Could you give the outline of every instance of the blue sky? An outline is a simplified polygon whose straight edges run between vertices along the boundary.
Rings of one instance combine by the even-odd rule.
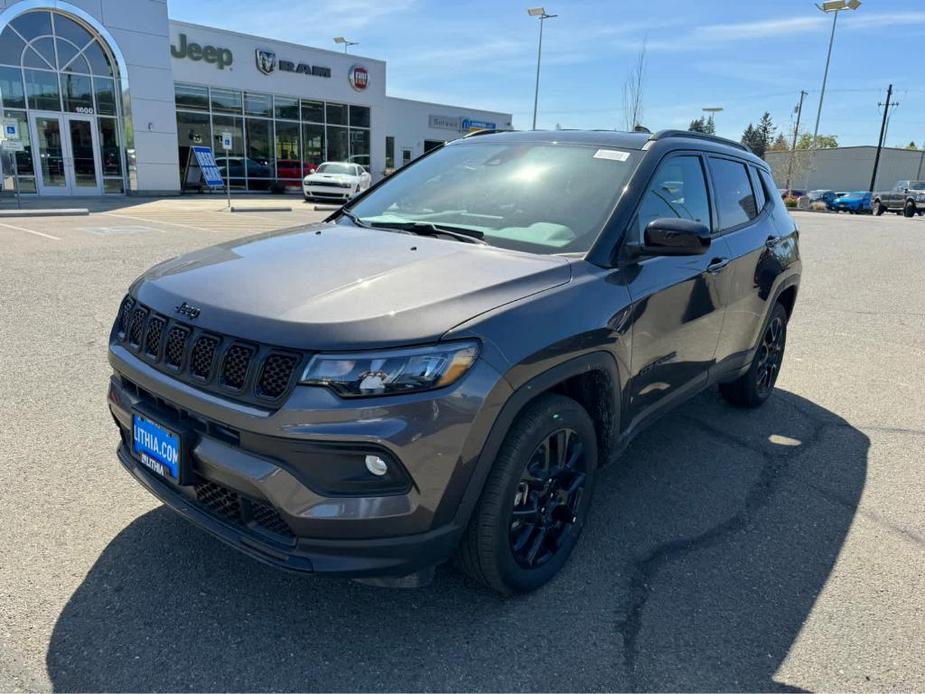
[[[717,118],[718,134],[738,139],[747,123],[769,110],[777,124],[789,129],[800,89],[808,90],[802,121],[810,131],[814,122],[831,21],[806,0],[547,0],[546,10],[560,16],[546,21],[538,127],[624,128],[622,86],[644,41],[648,49],[643,123],[651,129],[686,126],[706,106],[724,106]],[[387,61],[389,95],[512,112],[517,129],[531,127],[538,21],[525,13],[530,1],[351,0],[260,2],[252,0],[169,0],[170,17],[325,48],[334,48],[331,37],[342,34],[359,43],[354,53]],[[925,143],[925,0],[865,0],[858,11],[841,13],[819,132],[837,134],[842,145],[876,143],[886,86],[892,81],[899,104],[891,118],[886,144]]]

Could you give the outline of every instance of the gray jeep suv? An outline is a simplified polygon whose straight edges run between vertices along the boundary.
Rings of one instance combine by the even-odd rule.
[[[157,265],[130,286],[112,330],[108,355],[113,368],[108,401],[122,437],[117,457],[139,482],[182,515],[253,558],[296,571],[335,573],[385,584],[414,585],[430,579],[435,565],[454,557],[464,572],[504,594],[532,590],[549,580],[567,560],[587,517],[596,471],[614,458],[647,421],[715,383],[734,405],[757,406],[770,396],[777,378],[801,272],[796,232],[765,163],[737,143],[690,133],[556,132],[488,132],[450,142],[372,187],[322,223],[219,245]]]

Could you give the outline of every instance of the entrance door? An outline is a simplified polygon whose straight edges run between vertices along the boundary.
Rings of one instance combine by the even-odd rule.
[[[99,170],[97,133],[92,118],[68,115],[50,114],[31,114],[30,118],[35,152],[38,158],[36,169],[39,194],[48,195],[96,195],[102,192]]]

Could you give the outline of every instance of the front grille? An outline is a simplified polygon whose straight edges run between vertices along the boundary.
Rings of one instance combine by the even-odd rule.
[[[118,322],[118,332],[124,336],[127,332],[130,318],[132,314],[131,310],[134,305],[134,301],[130,297],[126,296],[123,300],[120,307]]]
[[[166,349],[165,360],[168,366],[177,369],[182,365],[189,330],[181,326],[173,326],[169,332]]]
[[[337,182],[325,181],[310,181],[307,185],[310,187],[320,186],[323,187],[335,187],[340,188],[349,189],[349,184],[345,185]]]
[[[242,345],[235,344],[227,352],[224,359],[222,369],[222,384],[227,387],[234,390],[240,390],[244,387],[248,370],[254,351],[252,348]]]
[[[295,535],[279,514],[268,504],[241,496],[238,492],[211,481],[202,481],[193,486],[197,501],[214,515],[218,516],[242,528],[248,527],[247,518],[262,530],[290,541],[294,541]]]
[[[150,356],[157,358],[160,354],[161,339],[163,334],[163,330],[166,325],[166,321],[163,317],[157,316],[152,316],[148,322],[147,329],[145,335],[145,353]]]
[[[288,387],[294,369],[298,360],[294,355],[274,353],[268,357],[263,366],[258,385],[258,392],[261,396],[275,399],[282,395]]]
[[[129,342],[132,346],[138,348],[141,344],[145,322],[148,312],[146,308],[139,306],[134,309],[129,325],[128,334]]]
[[[223,486],[212,482],[206,482],[195,485],[196,499],[214,513],[227,518],[236,522],[240,521],[241,506],[240,497],[238,493]]]
[[[216,347],[218,346],[219,340],[214,337],[206,335],[201,335],[196,341],[191,355],[190,368],[190,372],[193,376],[202,380],[208,380],[211,373]]]
[[[151,366],[200,389],[265,407],[281,400],[295,384],[295,375],[306,356],[297,352],[287,352],[272,346],[241,342],[235,337],[204,332],[195,326],[152,311],[146,306],[126,297],[120,307],[113,336],[134,352],[140,353]]]
[[[251,501],[250,504],[253,521],[264,529],[270,532],[287,537],[294,537],[294,535],[289,527],[278,513],[270,506],[261,502]]]

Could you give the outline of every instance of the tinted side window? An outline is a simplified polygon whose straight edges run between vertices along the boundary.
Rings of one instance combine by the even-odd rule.
[[[638,227],[639,239],[647,225],[654,220],[660,218],[681,218],[699,222],[711,227],[710,209],[703,170],[699,156],[677,156],[670,159],[660,165],[641,201],[638,214]]]
[[[710,167],[713,180],[715,201],[719,217],[720,230],[728,229],[747,222],[757,216],[758,210],[748,174],[746,165],[733,160],[710,158]]]

